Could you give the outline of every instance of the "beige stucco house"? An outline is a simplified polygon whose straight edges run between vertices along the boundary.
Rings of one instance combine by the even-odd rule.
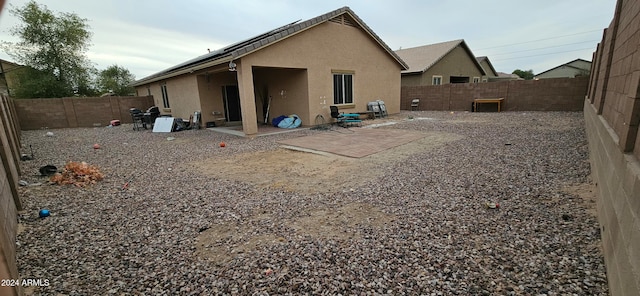
[[[481,78],[486,74],[483,68],[478,62],[463,39],[404,49],[395,51],[397,55],[409,65],[410,68],[402,71],[402,86],[433,85],[452,83],[473,83],[481,82]]]
[[[498,73],[493,66],[488,57],[484,56],[483,56],[475,58],[482,67],[485,73],[486,74],[481,77],[481,82],[487,82],[491,81],[492,78],[498,77]]]
[[[201,111],[203,122],[232,123],[242,123],[244,135],[256,135],[258,126],[265,122],[265,112],[269,106],[268,121],[277,116],[296,114],[302,119],[302,125],[313,125],[322,120],[331,122],[330,105],[336,105],[344,112],[366,112],[368,101],[383,100],[389,113],[400,113],[400,72],[408,67],[350,8],[344,7],[305,21],[292,23],[246,40],[209,53],[134,82],[138,95],[153,95],[155,102],[163,114],[187,118],[196,111]]]
[[[534,76],[534,79],[557,78],[573,78],[581,76],[589,76],[590,71],[592,62],[581,59],[577,59],[564,64],[563,64],[540,73]]]

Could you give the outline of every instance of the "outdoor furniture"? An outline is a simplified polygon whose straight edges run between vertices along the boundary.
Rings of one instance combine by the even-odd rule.
[[[497,111],[500,112],[501,110],[501,105],[504,100],[504,98],[488,98],[486,99],[474,99],[474,101],[473,112],[477,112],[478,106],[479,104],[488,103],[497,103]]]
[[[411,103],[411,109],[412,111],[416,111],[419,110],[419,99],[413,99]]]
[[[159,117],[160,113],[159,109],[157,106],[153,106],[149,108],[146,111],[143,116],[144,117],[143,126],[146,130],[147,129],[147,125],[152,126],[153,126],[157,117]]]
[[[384,101],[380,100],[375,101],[378,103],[380,111],[381,117],[385,117],[388,116],[387,110],[385,105]]]
[[[357,114],[362,115],[366,115],[366,118],[371,119],[375,119],[375,113],[372,111],[366,111],[362,112],[357,112]]]
[[[134,108],[130,108],[129,111],[132,118],[133,125],[133,129],[137,131],[142,127],[146,129],[146,125],[144,121],[144,114],[140,109]]]
[[[367,110],[370,111],[372,111],[374,113],[374,117],[378,117],[382,118],[382,114],[381,112],[379,103],[376,101],[374,102],[369,102],[367,106]]]
[[[345,127],[352,124],[360,124],[361,120],[359,118],[359,114],[353,113],[340,113],[338,107],[336,106],[330,106],[331,113],[331,117],[336,119],[338,125]]]

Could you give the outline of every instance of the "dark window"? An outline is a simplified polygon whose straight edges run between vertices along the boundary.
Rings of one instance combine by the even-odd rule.
[[[353,74],[333,74],[334,101],[334,104],[353,104]]]
[[[435,85],[441,85],[442,83],[442,76],[435,76],[435,74],[432,78],[432,84]]]
[[[163,107],[166,108],[170,108],[169,99],[167,91],[166,84],[162,84],[161,87],[163,102]]]

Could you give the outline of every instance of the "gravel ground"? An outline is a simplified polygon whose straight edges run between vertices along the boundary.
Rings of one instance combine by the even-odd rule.
[[[22,133],[23,154],[31,144],[36,159],[21,163],[22,179],[31,184],[20,188],[25,211],[21,212],[17,252],[20,273],[24,279],[47,279],[48,287],[27,287],[27,295],[273,295],[277,294],[408,295],[609,295],[596,216],[582,113],[548,112],[457,113],[405,111],[394,117],[398,124],[376,127],[460,135],[456,139],[426,150],[416,149],[401,161],[375,162],[376,174],[353,187],[343,188],[325,184],[329,190],[310,192],[263,186],[204,174],[188,164],[206,159],[235,157],[243,154],[279,150],[279,140],[329,131],[310,130],[250,139],[202,130],[163,134],[132,130],[130,124],[117,127],[26,131]],[[47,179],[38,175],[38,168],[48,163],[62,168],[67,161],[84,161],[101,169],[106,179],[84,188],[46,184]],[[41,207],[52,211],[49,218],[38,218]],[[499,203],[498,209],[487,208],[487,202]],[[226,148],[217,147],[220,140],[228,143]],[[131,181],[126,191],[121,188],[127,180]],[[94,150],[92,144],[99,143],[102,149]]]

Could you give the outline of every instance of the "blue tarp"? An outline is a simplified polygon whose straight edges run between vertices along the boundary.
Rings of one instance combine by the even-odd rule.
[[[277,124],[277,127],[282,128],[296,128],[300,126],[301,124],[301,119],[296,115],[294,114],[287,117],[282,118]],[[275,124],[276,118],[274,118],[274,126]],[[278,119],[283,116],[281,116],[276,119]]]

